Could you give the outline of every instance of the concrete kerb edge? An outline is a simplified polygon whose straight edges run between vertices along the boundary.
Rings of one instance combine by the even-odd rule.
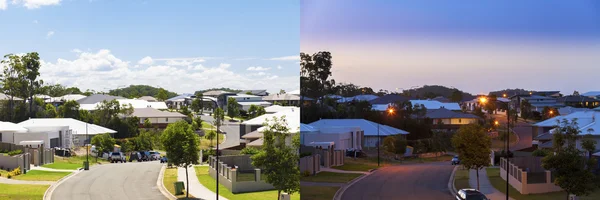
[[[170,193],[165,187],[163,181],[164,177],[164,173],[166,169],[166,165],[163,165],[159,174],[159,176],[157,180],[157,184],[158,188],[162,194],[166,197],[171,200],[176,200],[177,198],[177,197]]]
[[[458,166],[455,166],[451,174],[448,184],[448,188],[453,196],[454,198],[457,194],[457,189],[455,187],[455,174],[458,168]]]
[[[83,168],[77,168],[79,169],[66,176],[60,179],[49,187],[45,192],[43,198],[43,200],[51,200],[51,198],[52,194],[56,187],[57,187],[61,184],[68,179],[81,172]]]
[[[355,183],[372,174],[376,172],[376,169],[368,173],[366,173],[354,179],[337,190],[334,196],[333,200],[340,200],[343,198],[341,198],[346,189],[353,185]]]

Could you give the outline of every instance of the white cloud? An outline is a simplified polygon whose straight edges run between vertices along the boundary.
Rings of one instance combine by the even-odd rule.
[[[271,69],[272,68],[267,68],[259,66],[254,67],[253,65],[252,67],[248,67],[247,70],[250,71],[266,71]]]
[[[278,65],[277,68],[278,69],[282,69],[282,66]]]
[[[35,9],[39,8],[43,6],[58,5],[60,4],[61,0],[13,0],[12,3],[12,4],[17,5],[21,5],[27,8],[28,9]]]
[[[287,56],[281,57],[271,58],[267,60],[272,60],[287,61],[295,61],[300,60],[300,56],[296,55],[297,56]]]
[[[71,52],[79,54],[79,53],[83,53],[82,52],[81,50],[76,48],[76,49],[71,50]]]
[[[150,65],[154,63],[153,59],[149,56],[147,56],[138,61],[138,64],[143,65]]]
[[[293,91],[299,87],[299,76],[293,76],[280,77],[263,72],[257,72],[257,76],[248,76],[245,70],[235,71],[231,69],[232,64],[225,63],[209,66],[197,63],[182,67],[160,63],[155,62],[149,65],[141,66],[134,61],[134,63],[120,59],[109,50],[103,49],[95,52],[85,51],[78,53],[75,59],[69,60],[60,58],[52,62],[42,60],[40,74],[44,82],[52,84],[58,83],[69,87],[74,86],[84,90],[88,89],[105,91],[105,88],[115,88],[121,85],[136,85],[141,84],[155,87],[159,86],[178,93],[191,93],[200,89],[224,87],[243,89],[253,89],[260,88],[275,92],[281,89]]]
[[[6,10],[7,8],[7,0],[0,0],[0,10]]]
[[[52,37],[55,33],[54,31],[49,31],[46,36],[48,38]]]

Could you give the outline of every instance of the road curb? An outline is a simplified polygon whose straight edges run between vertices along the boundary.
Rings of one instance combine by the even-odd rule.
[[[57,187],[65,181],[75,175],[83,171],[83,168],[79,168],[79,169],[64,177],[60,179],[49,187],[45,192],[43,198],[43,200],[51,200],[52,194],[53,192],[56,188]]]
[[[448,188],[453,196],[454,198],[457,194],[457,191],[454,184],[455,180],[455,174],[458,168],[458,166],[455,166],[451,174],[448,184]]]
[[[164,173],[166,169],[166,165],[163,165],[159,174],[159,176],[157,180],[157,184],[158,188],[162,194],[170,200],[177,200],[177,197],[170,193],[165,187],[163,181],[164,177]]]
[[[337,190],[334,196],[333,200],[341,200],[342,198],[343,193],[347,190],[346,189],[353,185],[355,183],[372,174],[378,171],[376,170],[378,169],[372,169],[374,170],[370,170],[370,172],[362,175],[354,179]]]

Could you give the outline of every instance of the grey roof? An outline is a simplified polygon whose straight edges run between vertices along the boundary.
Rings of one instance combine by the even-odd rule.
[[[242,94],[251,93],[251,95],[264,96],[266,96],[270,94],[265,90],[244,90],[240,92],[238,92]]]
[[[567,115],[575,112],[584,111],[590,111],[590,109],[586,108],[578,108],[567,106],[568,107],[563,107],[558,109],[559,114],[562,115]]]
[[[475,115],[467,113],[457,112],[449,110],[445,108],[440,108],[438,109],[431,109],[427,110],[425,117],[433,119],[441,119],[460,118],[468,118],[479,119],[479,117]]]
[[[125,99],[124,97],[116,96],[101,94],[94,94],[89,96],[88,96],[78,100],[76,101],[80,104],[93,104],[101,102],[105,100],[107,101],[111,101],[117,99]]]
[[[387,104],[399,102],[405,102],[414,99],[414,98],[401,95],[393,94],[388,94],[370,101],[369,103],[374,104]]]
[[[235,94],[235,93],[223,91],[224,90],[213,90],[209,91],[205,92],[204,91],[203,96],[218,96],[222,94]]]
[[[272,95],[262,97],[263,100],[268,101],[286,101],[291,100],[296,101],[300,100],[300,96],[292,94],[270,94]]]
[[[10,96],[2,93],[0,93],[0,100],[10,100]],[[14,97],[13,100],[23,100],[23,99],[16,97]]]
[[[523,97],[523,99],[532,100],[545,99],[550,100],[548,99],[553,99],[555,98],[545,96],[535,95],[531,95],[529,96]],[[531,102],[533,101],[528,101]]]
[[[186,116],[178,112],[174,112],[162,111],[152,108],[136,108],[138,109],[134,109],[132,116],[135,116],[141,118],[145,118],[164,117],[171,117],[175,118],[179,117],[182,118],[186,117]]]
[[[558,93],[559,95],[560,93],[560,91],[535,91],[537,92],[533,92],[532,95],[547,96],[553,95]]]
[[[180,95],[179,95],[166,100],[167,101],[173,101],[181,99],[186,99],[184,98],[193,96],[193,94],[185,93]]]
[[[538,147],[543,148],[552,148],[553,146],[553,141],[551,140],[549,141],[548,141],[538,145]]]
[[[544,133],[544,134],[539,135],[533,139],[537,140],[552,140],[553,136],[552,138],[552,134],[548,133]]]
[[[563,102],[577,102],[575,103],[582,102],[600,102],[600,100],[592,98],[585,96],[574,96],[570,95],[572,96],[565,96],[560,98],[559,97],[557,101],[562,103]]]
[[[587,92],[580,95],[582,96],[586,96],[590,97],[595,96],[593,97],[598,96],[600,96],[600,91],[589,91],[591,92]]]
[[[378,136],[378,128],[379,130],[379,135],[384,136],[402,134],[410,134],[406,131],[389,126],[380,124],[364,119],[322,119],[320,120],[309,124],[309,125],[316,128],[320,129],[326,127],[332,127],[349,126],[360,127],[364,132],[364,136]]]
[[[143,96],[137,99],[144,100],[151,102],[156,102],[157,100],[157,99],[151,96]]]

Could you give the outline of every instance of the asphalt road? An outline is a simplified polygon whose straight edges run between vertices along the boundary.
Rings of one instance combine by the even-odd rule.
[[[454,199],[448,189],[448,183],[454,166],[447,162],[436,162],[434,163],[410,164],[399,165],[381,168],[372,174],[350,186],[342,195],[342,200],[392,200],[396,199],[403,200],[426,200],[433,199],[437,200]]]
[[[533,127],[529,124],[525,122],[519,120],[514,126],[513,131],[518,135],[519,139],[518,143],[510,147],[510,150],[513,151],[522,149],[527,148],[532,146],[532,141]],[[506,126],[506,115],[491,115],[503,125],[501,126]]]
[[[226,136],[225,141],[219,145],[219,149],[223,149],[231,147],[239,146],[240,144],[240,137],[241,139],[239,128],[240,124],[237,122],[231,122],[227,120],[225,120],[220,128],[222,133],[223,131]],[[211,116],[207,116],[201,115],[202,120],[212,124],[214,122],[214,118]]]
[[[114,163],[92,166],[89,171],[83,171],[68,179],[57,187],[52,194],[52,200],[111,200],[115,199],[124,200],[165,200],[166,198],[159,190],[156,184],[161,167],[161,165],[157,160],[152,162]]]

